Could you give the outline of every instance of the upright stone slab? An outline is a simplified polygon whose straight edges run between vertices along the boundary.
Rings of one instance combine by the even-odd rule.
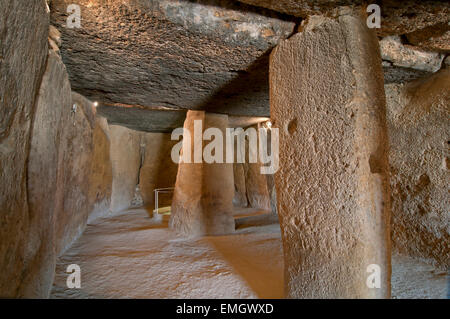
[[[72,105],[65,105],[62,111],[61,119],[62,129],[58,154],[58,171],[56,192],[55,225],[55,243],[57,256],[60,256],[84,231],[91,208],[91,203],[89,198],[91,178],[91,167],[93,156],[93,107],[92,102],[76,92],[72,92]]]
[[[267,211],[271,210],[270,202],[270,198],[267,181],[266,175],[261,174],[261,168],[263,165],[260,160],[258,152],[258,148],[250,147],[248,139],[245,144],[246,152],[245,151],[246,157],[244,165],[245,181],[247,200],[248,198],[249,207],[256,208]],[[251,157],[257,159],[256,163],[249,162]],[[258,124],[253,126],[257,133],[259,129]],[[258,135],[258,145],[260,148],[259,133]],[[250,153],[254,153],[251,155]]]
[[[172,214],[170,222],[170,227],[183,234],[189,236],[214,235],[232,233],[235,227],[234,220],[232,216],[233,210],[232,202],[234,194],[233,164],[221,163],[207,163],[203,160],[199,163],[194,163],[195,156],[194,139],[194,120],[202,124],[201,135],[207,128],[217,128],[222,131],[224,139],[223,144],[225,150],[225,133],[228,122],[228,116],[197,111],[188,111],[184,128],[190,132],[191,139],[184,138],[182,152],[191,151],[191,163],[180,162],[179,166],[172,205]],[[201,141],[202,137],[197,136],[200,142],[202,153],[204,148],[209,142]]]
[[[246,207],[248,206],[248,202],[246,193],[245,176],[244,164],[242,163],[233,163],[234,180],[235,194],[233,200],[233,202],[234,206],[239,207]]]
[[[27,186],[29,210],[29,227],[27,231],[28,236],[25,253],[25,261],[26,269],[24,273],[20,296],[28,298],[48,298],[51,289],[56,262],[55,243],[55,217],[56,195],[58,187],[57,182],[57,176],[62,166],[58,164],[60,143],[62,132],[66,127],[66,123],[62,123],[63,112],[69,112],[72,105],[71,87],[65,67],[59,55],[52,50],[49,51],[46,70],[43,77],[37,99],[36,110],[32,126],[27,174]]]
[[[106,118],[98,116],[95,119],[95,126],[93,132],[93,146],[89,187],[90,213],[89,211],[88,223],[95,219],[106,215],[111,212],[111,202],[113,178],[112,173],[112,165],[110,155],[110,147],[111,143],[109,137],[109,126]]]
[[[139,175],[139,184],[144,204],[152,212],[155,207],[155,197],[154,190],[158,188],[167,188],[174,187],[178,168],[176,163],[171,160],[171,151],[176,142],[171,140],[171,134],[165,133],[143,133],[141,145],[144,145],[142,150],[142,164]],[[158,204],[159,208],[171,205],[172,193],[160,194],[158,200]]]
[[[139,171],[142,163],[141,154],[141,132],[135,131],[119,125],[109,125],[110,149],[110,156],[112,164],[112,171],[113,177],[112,184],[111,207],[112,213],[117,213],[122,211],[131,207],[132,203],[139,180]]]
[[[280,167],[275,179],[285,258],[285,287],[288,298],[390,298],[390,284],[389,191],[387,175],[387,146],[384,87],[378,43],[375,33],[367,28],[364,16],[350,12],[335,19],[316,16],[311,17],[301,32],[280,44],[272,54],[270,66],[271,116],[280,131]],[[372,263],[380,267],[380,288],[368,288],[367,281]]]
[[[44,1],[38,0],[0,0],[0,270],[0,297],[10,298],[19,296],[24,274],[28,235],[29,219],[26,184],[26,169],[29,152],[30,129],[35,108],[36,98],[45,69],[48,49],[47,42],[49,23]]]

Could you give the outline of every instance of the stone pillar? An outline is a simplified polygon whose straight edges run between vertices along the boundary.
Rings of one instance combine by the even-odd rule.
[[[256,208],[267,211],[271,210],[270,196],[269,193],[266,175],[261,174],[261,168],[262,164],[258,153],[258,149],[249,146],[249,141],[246,139],[245,147],[246,149],[245,153],[246,157],[244,165],[245,179],[246,191],[249,207]],[[250,161],[250,157],[257,158],[257,163],[251,163]],[[258,133],[259,125],[254,125],[253,127]],[[259,139],[259,133],[258,136],[258,146],[260,146]],[[249,155],[251,151],[253,154]]]
[[[381,63],[377,38],[374,31],[368,29],[363,16],[350,12],[335,19],[316,16],[311,16],[301,32],[281,43],[271,55],[270,74],[271,117],[280,134],[280,168],[275,177],[279,214],[283,238],[285,261],[285,286],[287,298],[390,298],[390,277],[389,198],[385,101]],[[368,288],[367,280],[371,263],[380,266],[380,288]]]
[[[197,111],[188,111],[184,127],[190,134],[190,140],[184,136],[182,152],[191,152],[191,163],[180,162],[179,166],[172,205],[172,212],[170,223],[171,228],[187,236],[215,235],[232,233],[235,227],[234,220],[232,216],[233,210],[232,202],[234,194],[233,164],[219,163],[207,163],[203,160],[194,164],[196,152],[194,144],[200,145],[202,153],[205,146],[211,142],[203,141],[201,136],[194,137],[194,120],[202,124],[201,135],[207,128],[218,128],[223,134],[223,144],[225,150],[225,133],[228,122],[228,116]]]
[[[234,178],[235,194],[233,200],[233,202],[234,206],[239,207],[247,207],[248,203],[246,193],[245,177],[244,164],[242,163],[233,163]]]

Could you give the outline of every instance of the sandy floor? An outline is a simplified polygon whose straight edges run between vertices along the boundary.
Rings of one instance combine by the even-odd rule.
[[[99,219],[90,224],[83,235],[58,261],[52,298],[283,298],[283,273],[282,248],[279,225],[259,221],[253,222],[247,219],[239,224],[239,228],[234,235],[193,239],[183,239],[167,229],[167,220],[160,221],[149,218],[145,210],[136,209],[117,216]],[[434,272],[432,267],[409,258],[393,256],[393,296],[397,298],[446,298],[446,275]],[[66,269],[69,264],[78,264],[81,269],[81,289],[67,289],[66,284],[67,274]]]

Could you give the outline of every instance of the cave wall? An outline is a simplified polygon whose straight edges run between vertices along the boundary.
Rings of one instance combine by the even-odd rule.
[[[449,172],[450,140],[450,131],[448,123],[450,116],[450,69],[446,68],[429,77],[404,84],[389,84],[385,86],[387,101],[387,115],[390,139],[390,151],[389,156],[391,175],[390,179],[392,195],[392,236],[393,248],[402,253],[421,258],[426,258],[437,266],[445,269],[449,267],[450,257],[449,245],[450,241],[450,216],[449,212],[450,202],[449,194],[450,176]]]

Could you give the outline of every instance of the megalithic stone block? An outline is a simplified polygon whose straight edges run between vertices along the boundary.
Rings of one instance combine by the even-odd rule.
[[[280,167],[275,179],[285,258],[285,286],[287,298],[389,298],[391,269],[389,223],[390,215],[387,156],[388,142],[386,130],[384,86],[378,42],[374,30],[367,29],[365,16],[361,13],[348,10],[335,19],[319,16],[311,16],[301,31],[282,43],[272,52],[270,64],[270,81],[271,115],[274,125],[280,129]]]
[[[235,226],[233,215],[234,179],[233,164],[225,162],[225,152],[223,159],[224,163],[208,163],[203,160],[195,164],[194,159],[198,160],[199,146],[202,153],[204,148],[209,142],[203,140],[202,136],[204,131],[209,128],[218,128],[222,132],[224,150],[225,148],[226,128],[228,124],[228,116],[219,114],[207,113],[203,111],[188,111],[184,126],[185,130],[190,132],[190,140],[184,138],[182,152],[191,151],[191,163],[182,162],[179,164],[172,205],[172,211],[169,225],[173,229],[187,236],[218,235],[234,232]],[[202,130],[194,137],[194,121],[202,124]],[[197,153],[194,146],[197,142]],[[190,151],[187,144],[190,143]]]

